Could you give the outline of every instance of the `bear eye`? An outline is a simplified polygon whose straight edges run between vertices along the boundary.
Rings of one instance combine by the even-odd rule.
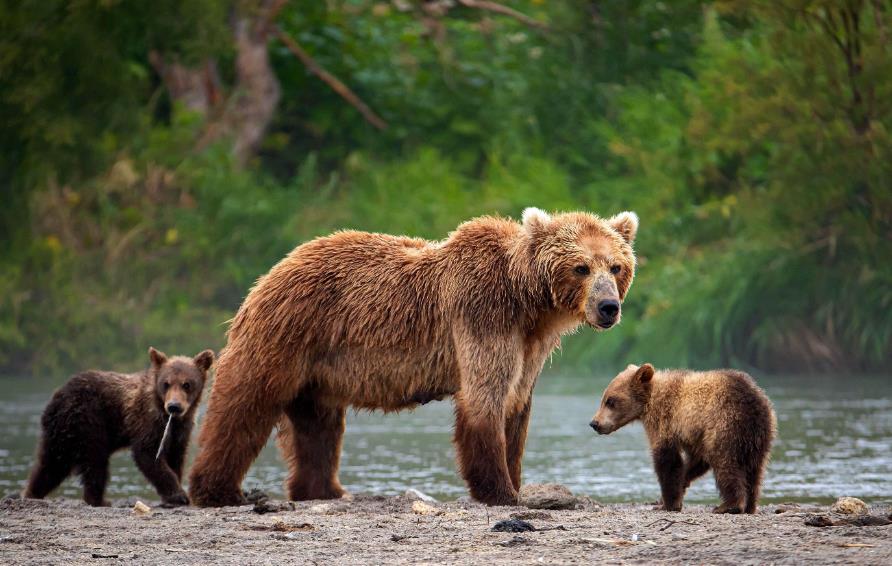
[[[613,397],[609,397],[605,402],[605,407],[611,409],[615,407],[616,403],[615,399]]]
[[[165,381],[164,383],[163,381],[162,388],[165,392],[166,391],[169,389],[170,385],[170,383]]]
[[[575,267],[575,272],[580,275],[588,275],[590,274],[590,270],[589,266],[583,264]]]
[[[610,267],[610,273],[614,275],[616,275],[620,273],[622,269],[620,265],[614,265]]]
[[[190,391],[191,385],[189,382],[185,382],[182,386],[183,390],[188,393]]]

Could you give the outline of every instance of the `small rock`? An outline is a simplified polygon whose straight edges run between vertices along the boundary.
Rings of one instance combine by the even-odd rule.
[[[332,508],[331,504],[323,503],[313,505],[309,508],[309,512],[316,513],[326,513]]]
[[[255,488],[250,490],[243,492],[244,497],[248,503],[256,503],[261,500],[270,499],[267,493],[260,489]]]
[[[825,515],[808,515],[804,523],[806,526],[821,527],[828,527],[833,526],[833,522],[830,518]]]
[[[553,510],[572,509],[576,509],[577,505],[581,501],[566,487],[559,484],[531,484],[522,487],[520,494],[520,505],[533,509],[549,509]]]
[[[411,500],[419,500],[428,503],[435,503],[438,501],[436,499],[414,488],[410,488],[405,492],[404,496]]]
[[[150,507],[141,501],[137,501],[134,505],[132,511],[133,514],[139,516],[149,516],[153,513]]]
[[[840,514],[849,514],[860,515],[865,514],[869,511],[866,503],[859,499],[852,497],[840,497],[831,507],[831,511]]]
[[[262,514],[285,511],[289,511],[294,509],[294,504],[291,502],[274,502],[266,498],[255,501],[253,508],[254,513]]]
[[[413,513],[421,515],[439,515],[443,513],[443,511],[432,506],[422,501],[414,501],[412,505],[412,509]]]
[[[537,530],[533,525],[525,521],[518,519],[509,519],[500,521],[494,524],[490,531],[499,532],[528,532]]]

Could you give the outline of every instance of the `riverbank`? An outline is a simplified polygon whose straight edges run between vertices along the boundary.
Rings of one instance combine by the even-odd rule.
[[[465,500],[426,503],[408,495],[392,497],[358,496],[350,500],[294,503],[271,500],[260,505],[217,509],[178,508],[172,509],[151,508],[145,515],[133,510],[135,500],[117,500],[110,508],[92,508],[72,499],[29,500],[7,499],[0,502],[0,562],[8,564],[111,563],[180,564],[282,564],[448,563],[452,564],[693,562],[709,564],[839,562],[866,564],[892,564],[892,526],[806,526],[806,520],[816,514],[838,519],[826,506],[763,506],[757,515],[713,515],[705,505],[686,506],[682,513],[658,512],[645,505],[602,505],[583,499],[574,510],[534,510],[518,507],[488,507]],[[538,530],[531,532],[493,532],[496,522],[520,517]],[[870,514],[885,517],[892,511],[888,505],[874,505]]]

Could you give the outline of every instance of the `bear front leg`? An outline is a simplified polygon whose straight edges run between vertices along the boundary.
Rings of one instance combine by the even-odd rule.
[[[531,395],[518,412],[507,417],[505,429],[506,441],[506,457],[509,474],[515,490],[520,490],[522,477],[522,462],[531,411],[532,400]]]
[[[168,464],[165,458],[155,459],[155,454],[152,450],[151,446],[135,444],[132,451],[134,460],[137,466],[149,482],[155,487],[156,491],[162,499],[162,503],[166,505],[189,505],[189,499],[180,484],[178,477]]]
[[[488,505],[515,505],[518,501],[518,495],[509,474],[506,458],[506,445],[503,419],[492,415],[481,414],[478,407],[461,401],[456,403],[455,441],[458,455],[459,468],[473,498]]]
[[[192,423],[184,423],[183,428],[177,431],[162,455],[171,469],[175,474],[181,485],[185,459],[192,430]]]
[[[677,447],[670,445],[659,445],[653,448],[653,460],[655,469],[661,489],[662,497],[662,509],[669,511],[681,511],[685,484],[685,466],[680,452]]]
[[[517,336],[492,337],[466,329],[457,329],[455,339],[460,372],[461,386],[455,397],[455,440],[459,467],[473,498],[490,505],[515,505],[519,499],[508,469],[506,447],[506,418],[510,404],[509,393],[521,381],[523,344]]]

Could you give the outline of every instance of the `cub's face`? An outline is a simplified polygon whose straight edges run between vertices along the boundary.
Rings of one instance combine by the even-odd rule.
[[[208,371],[214,360],[214,353],[210,350],[205,350],[191,359],[179,356],[169,359],[165,354],[150,347],[149,351],[155,378],[155,389],[166,413],[174,417],[181,417],[187,414],[199,403]]]
[[[631,365],[613,379],[603,393],[600,407],[589,425],[600,434],[609,434],[627,424],[641,417],[650,395],[651,381],[655,371],[651,364],[645,364],[641,366]]]
[[[633,280],[636,262],[632,247],[638,228],[638,218],[633,212],[625,212],[606,220],[587,213],[568,213],[551,216],[537,209],[526,209],[523,216],[523,224],[532,235],[537,247],[537,261],[547,281],[555,306],[566,311],[572,316],[598,330],[607,330],[621,321],[621,305]]]

